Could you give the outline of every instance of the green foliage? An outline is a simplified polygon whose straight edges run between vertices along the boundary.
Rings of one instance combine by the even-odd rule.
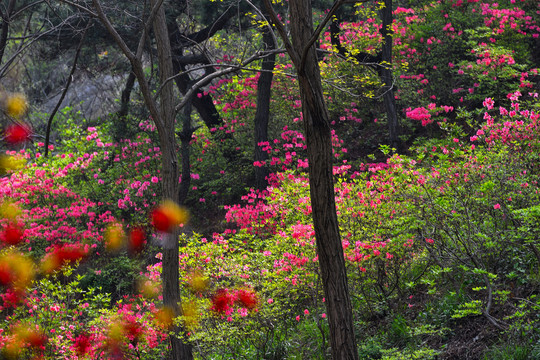
[[[366,341],[363,343],[359,344],[359,349],[358,354],[360,360],[371,360],[382,359],[382,354],[383,346],[375,341]]]
[[[511,149],[519,143],[471,147],[453,139],[433,140],[417,150],[421,153],[416,159],[395,155],[385,164],[366,165],[361,172],[347,173],[348,167],[336,168],[336,196],[354,309],[362,320],[381,319],[388,321],[385,336],[389,346],[398,347],[400,351],[381,352],[381,356],[413,358],[434,358],[438,352],[428,348],[417,349],[425,338],[445,338],[458,319],[478,317],[516,302],[510,288],[520,273],[530,279],[538,265],[528,246],[536,236],[524,236],[526,229],[535,227],[535,204],[539,201],[535,171],[522,171],[536,156],[530,152],[520,152],[518,156],[511,157]],[[198,237],[189,239],[185,251],[189,259],[200,259],[189,263],[186,269],[201,268],[214,278],[217,287],[251,286],[266,299],[273,299],[272,312],[266,313],[266,305],[258,311],[259,322],[271,318],[281,322],[302,312],[303,308],[320,307],[319,268],[312,262],[315,258],[313,233],[309,225],[310,210],[305,176],[293,171],[276,174],[278,182],[270,188],[263,204],[254,194],[247,197],[249,206],[229,208],[229,220],[235,220],[242,229],[201,242]],[[519,310],[509,317],[495,321],[512,323],[515,329],[506,333],[510,338],[519,339],[518,333],[525,333],[535,338],[525,321],[533,321],[534,306],[522,314]],[[362,346],[365,357],[378,356],[377,347]],[[418,303],[412,295],[407,301],[406,293],[422,292],[426,298]],[[234,317],[228,326],[231,336],[239,334]],[[417,321],[411,321],[407,313],[417,311],[422,314]]]
[[[135,283],[140,271],[141,263],[139,259],[131,258],[124,254],[114,254],[112,257],[105,254],[92,262],[91,267],[85,268],[85,274],[81,281],[81,288],[97,288],[101,293],[110,294],[112,301],[116,301],[127,295],[131,295],[135,293]]]
[[[81,286],[84,276],[74,274],[74,268],[65,267],[62,272],[50,277],[44,277],[35,283],[30,296],[28,296],[25,305],[17,308],[7,317],[3,317],[0,323],[0,328],[5,331],[10,330],[10,325],[29,320],[29,327],[37,329],[43,334],[48,336],[52,334],[47,343],[45,354],[50,357],[58,355],[61,349],[67,349],[72,345],[71,340],[79,334],[90,331],[92,320],[100,316],[104,311],[110,307],[110,297],[97,288],[90,287],[83,290]],[[61,336],[54,336],[55,332],[62,333],[69,328],[70,337]],[[28,349],[23,349],[20,358],[24,358],[33,352]]]
[[[114,143],[111,133],[112,123],[107,123],[97,126],[91,126],[85,121],[79,118],[67,108],[62,111],[63,121],[57,121],[57,131],[60,145],[56,147],[49,158],[39,157],[38,164],[47,167],[48,171],[62,173],[61,182],[65,186],[84,198],[89,199],[99,205],[102,212],[109,212],[118,219],[128,220],[133,224],[146,224],[148,215],[142,210],[155,204],[155,198],[161,194],[161,188],[157,180],[151,180],[158,172],[160,168],[160,158],[159,147],[155,146],[151,139],[152,134],[147,134],[140,131],[134,140],[126,139],[119,143]],[[119,199],[123,201],[122,206]]]
[[[108,294],[101,291],[101,288],[81,286],[85,276],[74,274],[74,268],[65,267],[56,279],[53,277],[46,277],[40,280],[36,285],[35,290],[41,297],[31,297],[30,302],[27,306],[31,308],[36,304],[41,311],[34,311],[35,317],[44,329],[48,330],[57,328],[59,324],[55,322],[57,318],[49,316],[50,307],[54,305],[58,305],[62,308],[62,312],[65,317],[64,321],[71,317],[76,318],[84,317],[81,320],[94,318],[100,314],[101,310],[106,309],[110,306],[111,300]],[[83,304],[85,309],[84,314],[77,315],[77,310],[79,310]]]
[[[383,360],[411,360],[415,359],[430,360],[434,360],[438,358],[439,352],[435,350],[427,348],[419,349],[408,349],[404,350],[400,349],[393,348],[382,350],[383,356],[380,358]]]
[[[521,345],[511,345],[510,344],[496,347],[491,349],[484,355],[484,360],[528,360],[535,358],[530,356],[532,356],[530,347]]]
[[[392,343],[397,345],[401,345],[406,344],[410,337],[410,330],[404,317],[398,314],[391,323],[387,333],[388,340]]]

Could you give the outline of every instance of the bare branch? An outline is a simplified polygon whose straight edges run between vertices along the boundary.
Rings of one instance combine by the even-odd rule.
[[[158,0],[153,7],[144,26],[144,31],[148,33],[148,29],[152,26],[152,23],[157,13],[163,2],[163,0]]]
[[[27,10],[28,9],[36,5],[46,2],[46,0],[38,0],[38,1],[28,4],[20,8],[9,17],[11,18],[15,18],[20,14]]]
[[[60,0],[60,1],[76,8],[87,13],[93,17],[99,18],[98,13],[94,12],[90,9],[79,4],[68,0]]]
[[[143,32],[141,35],[135,56],[140,61],[142,58],[143,51],[146,38],[149,33],[149,30],[152,25],[152,22],[158,10],[162,4],[164,0],[159,0],[151,10],[151,11],[147,20],[143,28]]]
[[[146,36],[146,31],[143,31],[136,55],[132,52],[104,13],[98,0],[92,0],[97,12],[99,19],[106,28],[115,41],[132,65],[132,70],[136,77],[146,105],[152,117],[154,122],[158,128],[158,130],[163,130],[165,125],[162,121],[155,101],[152,96],[149,86],[146,80],[141,60],[138,56],[142,53],[142,49],[144,44],[144,40]]]
[[[332,87],[353,97],[358,98],[362,98],[378,99],[382,98],[385,94],[393,90],[395,85],[395,81],[394,80],[391,86],[390,86],[383,92],[382,93],[372,97],[368,97],[363,94],[361,94],[355,93],[343,87],[337,85],[331,81],[327,80],[323,80],[323,82],[331,87]]]
[[[91,0],[97,12],[97,16],[101,21],[120,48],[125,55],[132,64],[133,66],[133,61],[137,60],[136,56],[129,48],[123,39],[111,23],[108,18],[103,11],[100,2],[97,0]]]
[[[240,70],[253,70],[244,66],[254,61],[268,56],[272,54],[277,54],[287,52],[283,49],[277,49],[272,51],[264,51],[258,52],[254,55],[242,63],[241,65],[227,64],[228,68],[229,68],[234,70],[226,73],[228,73]],[[178,77],[186,74],[192,72],[200,70],[213,69],[217,67],[222,67],[225,65],[216,63],[211,63],[188,69],[166,79],[166,80],[161,86],[156,93],[155,98],[158,97],[164,85],[174,80]],[[212,72],[204,77],[210,76],[216,72]]]
[[[279,19],[271,4],[271,0],[264,0],[264,4],[269,15],[280,36],[284,42],[285,47],[294,64],[299,64],[301,59],[300,59],[298,54],[292,45],[290,41],[283,25]]]
[[[257,71],[264,71],[259,68],[252,68],[241,65],[230,64],[216,63],[209,63],[199,66],[190,68],[184,71],[180,74],[175,75],[166,81],[170,81],[181,75],[210,68],[218,68],[226,66],[227,67],[234,68],[240,70]],[[278,49],[270,51],[259,52],[259,59],[261,59],[274,54],[286,53],[286,49]]]
[[[237,71],[250,63],[259,59],[263,57],[262,53],[267,56],[269,52],[261,52],[257,52],[252,56],[245,60],[242,64],[237,66],[231,65],[224,69],[217,71],[206,76],[201,79],[191,86],[191,88],[186,93],[184,97],[181,102],[177,105],[175,109],[177,112],[185,106],[189,102],[191,98],[199,88],[208,84],[214,79],[221,76]],[[276,50],[276,52],[283,52],[283,50]],[[171,82],[172,78],[166,80]]]
[[[0,70],[0,78],[4,77],[5,74],[15,59],[22,53],[32,44],[38,40],[42,37],[54,31],[56,29],[51,29],[42,33],[41,33],[31,40],[25,44],[23,43],[12,55],[9,59],[5,62]]]
[[[247,0],[245,0],[253,9],[265,22],[273,39],[274,43],[274,46],[277,50],[278,46],[278,42],[270,22],[260,10],[260,9],[255,6],[251,1]]]
[[[207,40],[224,27],[231,17],[232,18],[234,16],[233,7],[231,4],[212,24],[197,32],[182,36],[182,40],[185,40],[180,44],[176,44],[177,47],[179,45],[183,47],[192,45],[191,46],[199,44]]]
[[[304,67],[308,52],[311,47],[315,42],[319,38],[320,34],[334,14],[343,4],[345,0],[336,0],[331,8],[326,15],[322,22],[320,23],[311,36],[308,42],[303,49],[300,61],[299,69],[302,69]],[[365,0],[361,2],[369,1]]]
[[[87,31],[91,25],[91,20],[84,30],[80,41],[76,51],[71,70],[69,75],[64,89],[55,107],[51,113],[48,120],[47,124],[45,141],[44,148],[44,157],[47,157],[49,149],[48,150],[50,135],[51,127],[53,119],[61,105],[61,104],[64,99],[71,84],[78,60]]]

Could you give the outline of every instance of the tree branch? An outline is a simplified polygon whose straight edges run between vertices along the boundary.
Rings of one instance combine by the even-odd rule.
[[[21,13],[32,7],[41,3],[46,2],[46,0],[40,0],[32,3],[28,4],[27,4],[22,7],[18,9],[12,14],[11,18],[15,18],[16,17]]]
[[[90,28],[91,22],[89,22],[82,35],[81,39],[77,48],[70,73],[66,82],[65,88],[62,93],[59,100],[50,115],[47,124],[45,141],[44,148],[44,158],[48,157],[48,150],[52,122],[66,95],[73,78],[76,67],[82,46],[86,35],[87,30]]]
[[[267,26],[271,35],[273,39],[274,44],[274,48],[277,49],[278,47],[278,42],[270,22],[266,17],[261,11],[261,10],[254,5],[251,1],[247,0],[245,0],[252,8],[265,22],[265,26]]]
[[[68,0],[60,0],[60,1],[65,3],[78,9],[85,12],[94,17],[99,18],[98,13],[94,12],[90,9],[79,4]]]
[[[346,59],[352,57],[345,47],[343,47],[339,38],[339,34],[340,30],[339,25],[339,20],[334,19],[330,26],[331,40],[331,44],[338,50],[338,54],[342,56]],[[354,59],[365,65],[370,66],[379,72],[380,71],[376,68],[381,65],[382,53],[379,51],[376,56],[366,53],[362,52],[354,55]]]
[[[39,34],[29,42],[25,44],[21,43],[19,47],[12,55],[2,66],[0,70],[0,78],[4,77],[5,74],[14,60],[32,44],[36,41],[40,39],[42,37],[54,31],[55,29],[53,28],[49,30]]]
[[[333,4],[331,8],[328,12],[325,17],[315,30],[314,32],[305,46],[302,52],[299,69],[301,69],[304,67],[308,51],[315,42],[319,38],[320,34],[328,22],[332,17],[337,10],[342,6],[345,0],[336,0]],[[364,2],[369,0],[364,0]]]
[[[127,45],[111,23],[108,18],[105,14],[103,10],[99,1],[97,0],[92,0],[93,5],[96,10],[96,15],[101,21],[115,41],[121,49],[130,62],[137,60],[136,56]]]
[[[242,64],[237,66],[231,65],[227,68],[214,72],[204,77],[198,81],[193,84],[180,103],[176,107],[175,109],[177,112],[185,106],[190,99],[199,88],[208,84],[214,79],[218,77],[223,76],[232,72],[237,71],[248,64],[261,58],[262,57],[261,52],[257,52],[252,56],[245,60]],[[176,75],[166,80],[171,81],[175,77],[180,75]],[[271,52],[263,52],[265,57]],[[276,50],[276,53],[283,52],[283,50]]]
[[[158,131],[165,131],[164,129],[165,125],[161,119],[160,114],[155,101],[152,96],[151,91],[147,82],[139,55],[142,51],[144,40],[146,36],[145,31],[143,31],[136,55],[132,52],[104,13],[98,0],[92,0],[101,21],[122,51],[131,63],[133,71],[138,81],[143,98],[152,118],[158,129]]]
[[[264,4],[267,11],[270,17],[280,36],[284,42],[285,47],[291,59],[295,65],[299,64],[301,60],[297,52],[292,45],[282,24],[273,8],[270,0],[264,0]]]
[[[185,41],[180,44],[175,44],[183,47],[198,44],[208,39],[214,35],[217,31],[221,30],[225,26],[229,19],[233,17],[235,13],[232,6],[229,6],[212,24],[201,30],[194,33],[187,35],[181,37]]]

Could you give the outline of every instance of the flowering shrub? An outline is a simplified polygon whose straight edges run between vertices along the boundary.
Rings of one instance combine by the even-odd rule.
[[[77,359],[119,355],[130,358],[136,357],[150,359],[161,356],[165,350],[163,341],[168,337],[152,315],[157,312],[155,305],[139,298],[125,298],[126,303],[111,307],[110,298],[93,287],[82,290],[80,283],[83,277],[79,275],[74,275],[72,267],[63,270],[64,284],[58,279],[47,277],[36,282],[23,304],[15,309],[2,309],[3,315],[9,315],[9,320],[1,324],[0,346],[6,356],[14,356],[18,358],[33,355],[49,358],[61,355],[68,359]],[[23,324],[29,329],[35,329],[40,341],[24,341],[18,332],[16,324]]]
[[[447,281],[461,289],[462,297],[445,321],[480,313],[498,324],[492,314],[510,301],[506,294],[509,279],[537,262],[538,244],[522,232],[530,227],[530,211],[538,201],[537,156],[529,150],[538,147],[537,111],[523,110],[511,120],[509,114],[488,119],[482,133],[471,143],[456,139],[420,148],[416,158],[394,155],[386,163],[361,165],[355,169],[348,165],[336,166],[336,201],[352,294],[356,294],[355,309],[361,317],[376,317],[387,311],[416,311],[410,292],[426,288],[426,296],[433,296],[447,288]],[[200,315],[189,338],[201,348],[211,352],[212,346],[207,340],[209,335],[213,342],[235,351],[241,351],[228,340],[240,331],[252,340],[269,333],[267,323],[287,323],[287,319],[293,319],[299,323],[325,318],[313,229],[310,224],[310,209],[307,178],[296,170],[274,173],[272,185],[263,193],[253,192],[244,198],[246,204],[229,207],[227,219],[236,222],[238,229],[215,235],[210,239],[195,235],[188,239],[179,261],[186,278],[193,269],[204,273],[216,289],[212,297],[186,297],[186,303],[195,302]],[[254,311],[233,307],[237,287],[255,288],[260,299]],[[438,316],[434,307],[425,313],[424,319]],[[216,332],[216,316],[226,320],[218,326],[222,335]],[[158,264],[149,269],[148,277],[160,269]],[[498,136],[502,126],[505,137]],[[512,158],[509,151],[517,152]]]

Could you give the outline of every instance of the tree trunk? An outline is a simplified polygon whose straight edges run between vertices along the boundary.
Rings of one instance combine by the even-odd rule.
[[[193,96],[191,100],[193,105],[208,129],[217,128],[223,125],[223,121],[218,112],[214,104],[211,96],[201,91],[197,91]],[[188,92],[191,80],[186,73],[175,78],[176,83],[179,91],[183,94]],[[175,73],[179,73],[185,71],[185,68],[177,61],[173,60],[173,66]]]
[[[305,60],[298,56],[301,52],[295,51],[296,64],[302,105],[304,130],[306,139],[309,165],[309,178],[312,212],[318,255],[327,308],[333,360],[358,359],[353,327],[352,310],[349,294],[344,257],[338,224],[335,201],[333,177],[333,161],[330,126],[327,109],[324,100],[319,67],[315,47],[312,45],[305,54]],[[313,34],[311,0],[289,0],[292,45],[293,49],[304,49]]]
[[[129,114],[129,106],[131,94],[135,83],[136,77],[133,71],[130,71],[124,88],[121,94],[121,102],[120,109],[117,114],[121,120],[125,121],[125,117]]]
[[[381,53],[381,61],[382,69],[380,73],[380,76],[383,83],[383,99],[387,115],[390,145],[398,150],[400,145],[399,138],[399,125],[397,116],[395,99],[393,87],[392,62],[392,28],[391,28],[393,20],[392,9],[392,0],[385,0],[384,3],[385,7],[380,10],[382,21],[382,27],[380,31],[383,37],[384,44],[383,42]]]
[[[275,64],[275,54],[271,54],[264,58],[262,63],[260,76],[257,83],[257,107],[254,122],[255,141],[254,158],[254,162],[266,162],[268,159],[268,153],[258,144],[268,142],[268,128],[270,113],[271,88],[273,76],[273,71]],[[268,186],[267,178],[269,174],[268,165],[266,164],[263,166],[255,166],[255,184],[257,189],[262,190]],[[264,50],[271,50],[275,49],[274,39],[268,28],[264,27],[262,31],[263,39],[266,49]]]
[[[2,24],[0,36],[0,62],[1,64],[7,43],[7,40],[9,31],[9,27],[11,22],[11,17],[15,6],[16,0],[10,0],[8,4],[7,9],[5,9],[5,14],[3,11],[1,14],[2,20]]]
[[[197,111],[208,129],[214,128],[218,128],[223,125],[223,120],[220,116],[214,104],[211,96],[200,90],[196,91],[191,100],[193,106]],[[169,18],[167,24],[171,48],[174,56],[172,58],[173,70],[175,74],[181,73],[186,70],[185,65],[180,61],[183,54],[183,50],[186,43],[186,38],[180,33],[177,25],[175,19]],[[191,85],[192,81],[188,74],[182,74],[174,79],[179,91],[183,95],[187,93]],[[212,69],[207,71],[211,73]],[[206,58],[205,56],[200,56]]]
[[[82,35],[81,39],[77,48],[73,63],[64,88],[60,97],[55,107],[49,116],[47,123],[45,139],[44,148],[44,157],[47,158],[49,151],[50,134],[51,132],[52,122],[64,99],[71,84],[73,77],[75,71],[77,66],[78,60],[84,41],[89,25],[88,24]]]
[[[184,204],[187,198],[189,192],[191,176],[190,149],[190,143],[194,130],[191,125],[191,116],[192,108],[191,101],[188,101],[184,107],[183,119],[182,132],[180,133],[181,145],[182,167],[182,181],[180,185],[179,195],[178,200],[179,204]]]
[[[160,116],[163,127],[158,127],[158,130],[162,153],[162,160],[163,196],[174,201],[178,198],[179,187],[178,182],[179,175],[175,131],[175,109],[173,87],[173,83],[166,80],[173,76],[172,56],[164,9],[161,5],[156,14],[153,24],[158,56],[160,82],[162,86],[160,94]],[[163,247],[162,268],[163,301],[165,306],[171,309],[175,317],[181,314],[179,279],[179,233],[178,229],[171,234],[167,234],[168,238]],[[175,327],[170,336],[171,347],[170,360],[189,360],[193,359],[191,347],[181,340],[181,328]],[[159,0],[151,0],[150,4],[154,7]]]
[[[203,91],[199,90],[193,94],[190,100],[192,107],[196,109],[208,129],[223,127],[224,122],[214,104],[212,97],[208,94],[205,95]],[[182,54],[181,46],[182,42],[178,39],[177,29],[175,23],[168,23],[171,45],[176,49],[176,53],[173,59],[173,69],[175,74],[185,71],[185,68],[179,60]],[[175,82],[180,93],[185,94],[189,91],[192,81],[188,74],[182,74],[179,76],[175,77]],[[240,152],[235,148],[238,146],[231,146],[230,150],[222,152],[225,158],[231,162],[240,157]],[[229,140],[234,141],[232,133],[227,133],[223,131],[212,132],[214,140],[219,141]]]

